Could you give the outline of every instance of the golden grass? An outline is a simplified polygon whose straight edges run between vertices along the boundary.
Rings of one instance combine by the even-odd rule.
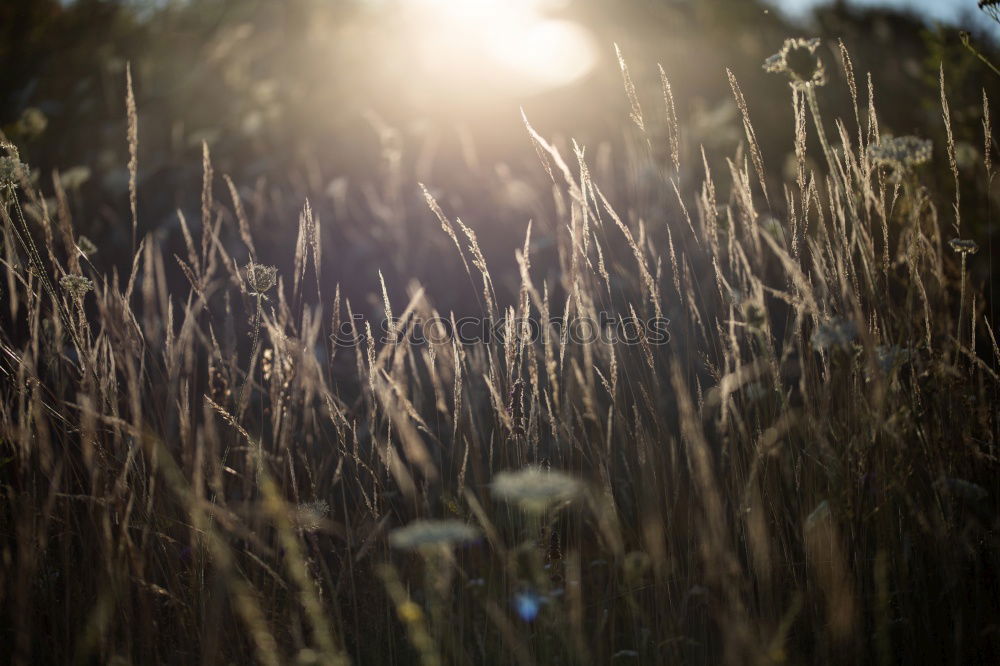
[[[852,64],[840,44],[854,118],[836,121],[835,146],[828,143],[815,89],[794,90],[796,180],[769,184],[746,98],[728,72],[747,138],[718,175],[700,147],[685,144],[667,75],[660,71],[669,158],[658,163],[653,150],[632,152],[626,175],[648,166],[657,177],[654,203],[611,196],[596,180],[583,147],[549,140],[524,120],[558,224],[529,225],[510,274],[516,297],[506,304],[473,228],[446,213],[427,188],[411,183],[456,249],[474,290],[484,317],[501,324],[503,338],[471,343],[381,344],[375,320],[357,326],[350,299],[322,296],[322,223],[305,201],[291,271],[266,288],[253,288],[242,265],[260,260],[237,184],[225,176],[231,207],[214,198],[212,158],[204,147],[200,240],[178,210],[186,256],[170,259],[152,234],[137,242],[127,281],[99,272],[78,250],[66,211],[58,212],[59,248],[44,201],[24,180],[3,183],[5,317],[0,336],[0,467],[4,642],[15,663],[67,662],[338,663],[718,663],[971,661],[994,652],[998,641],[997,346],[981,289],[944,240],[938,204],[953,195],[926,191],[918,173],[894,174],[872,163],[868,148],[880,140],[870,75],[867,113],[861,113]],[[496,474],[534,465],[578,479],[582,490],[528,512],[490,496]],[[486,538],[431,559],[388,549],[387,533],[415,519],[450,519],[472,524]],[[597,320],[601,316],[671,319],[669,344],[585,339],[546,324],[552,316]],[[440,314],[420,285],[408,285],[409,302],[391,304],[392,284],[380,275],[372,290],[399,340]],[[651,119],[618,51],[637,146],[653,146]],[[129,71],[127,92],[131,222],[136,230],[137,122]],[[954,232],[962,209],[943,69],[940,101],[949,139],[943,153],[956,177]],[[552,242],[560,270],[543,275],[532,265],[534,240]],[[807,168],[807,105],[828,171]],[[701,153],[703,181],[680,184],[681,162]],[[97,288],[61,290],[52,287],[65,276],[87,276]],[[989,104],[984,94],[985,172],[992,179]],[[330,342],[344,323],[356,343],[346,348]],[[189,285],[186,294],[170,287],[174,262]],[[305,505],[331,508],[304,523],[296,517]],[[247,255],[230,255],[227,237],[242,239]],[[522,323],[542,321],[539,337]]]

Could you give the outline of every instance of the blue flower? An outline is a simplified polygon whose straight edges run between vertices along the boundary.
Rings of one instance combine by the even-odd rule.
[[[520,618],[526,622],[531,622],[537,617],[544,599],[537,594],[531,591],[517,593],[514,598],[514,606]]]

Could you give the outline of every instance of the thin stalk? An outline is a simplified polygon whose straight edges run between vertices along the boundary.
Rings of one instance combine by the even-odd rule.
[[[1000,70],[971,43],[971,35],[966,31],[962,31],[960,35],[961,40],[964,46],[993,72],[998,76],[1000,76]]]
[[[51,282],[48,278],[47,272],[35,245],[14,188],[13,184],[7,184],[7,191],[17,213],[17,220],[21,227],[19,230],[16,225],[12,225],[16,236],[28,257],[30,264],[38,275],[39,279],[55,305],[56,309],[66,328],[69,332],[77,349],[81,367],[84,367],[84,349],[69,315],[65,310]]]
[[[256,306],[254,319],[252,327],[253,331],[252,338],[251,353],[248,364],[247,372],[240,387],[234,407],[235,419],[239,420],[241,416],[241,406],[245,390],[250,379],[253,368],[259,341],[259,335],[262,316],[262,305],[263,295],[258,293],[256,296]],[[222,464],[224,465],[228,456],[230,446],[227,446],[222,458]]]
[[[256,309],[254,318],[251,351],[247,373],[243,380],[236,404],[237,417],[241,416],[240,409],[244,392],[249,381],[257,351],[262,314],[262,295],[257,294],[256,299]]]
[[[829,167],[831,175],[835,175],[836,171],[836,165],[831,148],[821,121],[819,110],[818,102],[815,91],[815,86],[809,85],[805,87],[805,94],[814,122],[815,127]]]
[[[960,309],[957,324],[957,330],[956,335],[959,351],[961,351],[961,328],[964,317],[964,311],[966,272],[966,262],[967,256],[965,252],[961,252],[961,271],[960,294]]]

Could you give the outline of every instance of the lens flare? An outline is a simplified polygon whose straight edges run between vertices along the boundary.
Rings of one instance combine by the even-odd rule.
[[[435,76],[463,86],[499,86],[507,93],[530,94],[570,84],[586,75],[596,63],[596,50],[589,32],[573,21],[549,17],[550,12],[567,8],[570,0],[407,0],[411,13],[411,37],[417,41],[422,67]]]

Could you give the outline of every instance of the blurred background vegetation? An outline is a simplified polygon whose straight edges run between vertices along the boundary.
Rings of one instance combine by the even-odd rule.
[[[645,236],[637,245],[664,248],[663,232],[673,229],[682,256],[693,255],[694,283],[713,280],[711,257],[693,246],[677,201],[708,206],[697,197],[709,166],[721,200],[719,225],[731,224],[725,213],[752,208],[787,221],[782,185],[795,181],[793,98],[786,78],[763,72],[764,59],[779,49],[785,37],[819,37],[828,83],[816,90],[828,134],[835,137],[834,120],[842,117],[852,141],[857,126],[838,41],[842,41],[852,60],[866,129],[868,94],[873,95],[881,134],[916,135],[933,141],[934,157],[920,173],[919,206],[912,188],[892,201],[915,215],[884,215],[885,220],[903,217],[900,226],[925,221],[945,240],[934,244],[939,254],[953,235],[979,242],[980,252],[967,268],[963,259],[947,254],[947,278],[937,280],[935,354],[930,356],[930,313],[926,359],[915,362],[909,380],[888,392],[890,406],[868,409],[869,396],[881,395],[881,382],[862,380],[869,368],[846,369],[841,356],[820,374],[820,354],[809,348],[786,303],[772,299],[775,339],[783,341],[779,384],[793,389],[815,377],[814,405],[792,390],[780,402],[767,393],[751,399],[748,386],[745,412],[750,425],[785,429],[784,418],[796,409],[806,410],[801,432],[788,437],[814,444],[851,442],[830,459],[815,457],[812,448],[781,452],[788,466],[767,480],[783,490],[769,500],[777,511],[788,510],[775,533],[788,537],[774,570],[775,589],[804,562],[797,543],[802,526],[795,513],[808,504],[805,523],[829,525],[838,494],[851,502],[851,539],[866,604],[880,604],[878,619],[890,619],[888,589],[907,622],[894,623],[892,644],[901,661],[929,659],[927,649],[955,650],[955,658],[991,653],[996,639],[996,596],[988,594],[998,569],[994,566],[995,520],[987,538],[974,521],[947,512],[931,479],[938,475],[982,505],[987,496],[977,483],[996,488],[995,457],[978,452],[995,431],[993,384],[967,382],[949,355],[954,327],[952,316],[963,309],[967,293],[975,298],[972,320],[997,321],[992,290],[981,296],[980,285],[996,279],[992,264],[996,188],[988,182],[984,164],[983,97],[1000,100],[1000,80],[983,58],[999,63],[997,47],[989,32],[973,29],[968,39],[983,59],[964,45],[960,26],[934,25],[918,16],[841,2],[822,6],[795,23],[761,0],[493,0],[494,12],[477,15],[476,7],[490,0],[10,0],[0,3],[0,129],[30,166],[35,185],[46,198],[38,202],[33,196],[24,197],[28,219],[58,218],[61,227],[86,236],[96,247],[91,275],[129,275],[134,242],[129,202],[126,73],[131,72],[138,118],[138,237],[155,236],[155,253],[187,255],[180,219],[187,219],[192,235],[211,248],[211,234],[196,228],[208,219],[226,250],[221,255],[241,266],[247,259],[224,174],[230,176],[254,233],[259,262],[276,265],[283,281],[293,275],[299,218],[306,200],[321,224],[323,303],[327,307],[337,284],[355,312],[377,322],[389,304],[382,305],[381,285],[387,285],[389,303],[408,303],[403,291],[416,281],[432,295],[435,311],[456,314],[482,313],[477,285],[470,285],[462,259],[430,210],[420,188],[423,182],[452,219],[457,215],[474,230],[490,268],[500,308],[515,302],[522,282],[514,255],[532,221],[531,278],[561,303],[566,280],[552,279],[568,252],[566,196],[547,176],[534,150],[521,112],[573,165],[574,140],[584,147],[593,178],[630,228]],[[101,502],[72,505],[51,526],[38,520],[43,497],[61,487],[48,468],[10,465],[10,514],[23,516],[23,530],[6,541],[19,544],[11,618],[36,627],[58,627],[68,635],[85,625],[79,655],[107,628],[100,640],[115,649],[132,643],[154,655],[199,635],[205,644],[181,646],[203,654],[243,654],[238,639],[231,652],[226,628],[237,625],[216,621],[220,588],[200,584],[186,540],[197,543],[186,508],[133,484],[133,496],[117,491],[118,469],[128,470],[129,456],[107,457],[108,501],[93,481],[93,497]],[[250,360],[257,346],[250,335],[236,338],[242,312],[224,284],[239,273],[227,264],[212,289],[210,309],[226,313],[218,344],[213,319],[187,328],[191,358],[204,353],[204,368],[192,361],[181,379],[161,381],[160,347],[176,306],[191,322],[199,317],[190,297],[185,307],[175,294],[193,293],[178,266],[167,263],[167,279],[178,287],[158,312],[151,295],[141,310],[146,341],[139,353],[130,350],[131,312],[111,312],[108,303],[117,303],[117,287],[79,306],[80,321],[90,314],[100,343],[147,370],[121,384],[143,395],[127,408],[134,422],[164,424],[157,434],[186,461],[196,460],[179,433],[187,429],[189,397],[212,395],[241,409],[244,388],[257,370]],[[667,391],[702,400],[702,388],[722,384],[715,368],[733,368],[726,343],[706,334],[703,341],[679,297],[664,305],[664,313],[677,325],[669,350],[673,384],[649,360],[622,360],[623,383],[632,384],[604,438],[581,429],[581,440],[608,441],[609,461],[612,437],[639,443],[639,393],[650,402],[647,449],[665,457],[685,445],[685,411],[694,414],[693,405],[662,398]],[[395,653],[404,639],[387,613],[381,583],[363,566],[355,579],[353,544],[325,550],[323,557],[348,564],[353,587],[349,594],[339,584],[326,586],[342,599],[350,598],[352,626],[345,641],[351,650],[372,659]],[[646,473],[643,446],[624,446],[637,474],[622,485],[622,517],[638,543],[640,516],[649,506],[649,524],[659,525],[660,492],[666,486],[686,503],[687,467],[671,464],[673,487]],[[908,271],[931,262],[885,267],[886,282],[904,288],[871,295],[872,310],[891,325],[872,340],[913,346],[922,327]],[[491,395],[508,395],[512,406],[527,394],[520,379],[496,391],[481,346],[466,366],[473,370],[463,386],[456,380],[456,396],[469,395],[467,410],[494,424],[478,451],[492,451],[478,484],[494,471],[492,432],[501,432],[494,420],[512,418]],[[315,421],[313,408],[304,409],[299,421],[280,420],[284,444],[305,432],[304,461],[318,498],[339,481],[343,452],[328,445],[334,439]],[[369,429],[370,455],[380,445],[373,432],[393,423],[390,412],[357,396],[367,395],[357,387],[371,382],[348,353],[337,356],[328,373],[351,418]],[[730,187],[726,159],[741,163],[747,158],[746,135],[725,70],[731,69],[749,105],[749,112],[768,174],[770,201],[738,201],[740,191],[748,198],[761,195],[753,188]],[[678,604],[688,608],[688,589],[700,599],[703,589],[687,522],[701,519],[679,504],[679,529],[667,545],[683,557],[676,583],[683,592],[666,601],[656,596],[669,586],[644,590],[646,607],[665,617]],[[92,536],[90,511],[118,520],[121,503],[147,506],[151,510],[142,529],[165,535],[163,549],[120,548],[112,537]],[[250,430],[277,422],[270,409],[288,396],[313,395],[307,371],[287,395],[276,344],[261,374],[270,373],[270,395],[250,387]],[[152,577],[166,587],[141,590],[142,614],[131,614],[131,605],[112,607],[107,591],[90,617],[95,590],[121,575],[121,588],[136,591],[136,563],[124,557],[148,557]],[[670,78],[681,132],[679,197],[667,187],[661,172],[673,168],[658,63]],[[605,239],[610,276],[607,291],[620,287],[622,303],[634,292],[631,250],[622,238]],[[946,154],[939,74],[943,70],[956,147],[963,224],[960,233],[950,227],[956,185]],[[72,406],[84,392],[57,364],[72,365],[70,353],[52,354],[41,373],[51,373],[52,404]],[[817,612],[801,621],[818,637],[816,648],[806,629],[798,630],[792,654],[838,655],[836,643],[826,643],[826,618]],[[299,623],[297,602],[280,589],[285,585],[276,575],[268,607],[283,632]],[[71,640],[47,642],[47,632],[10,631],[22,654],[59,654],[70,648]],[[0,312],[0,329],[27,340],[36,315],[19,320],[17,303],[6,296],[18,292],[12,277]],[[646,115],[646,131],[638,132],[628,119],[633,111],[623,85],[615,44],[619,47]],[[801,601],[797,597],[769,600],[762,592],[760,606],[781,621],[779,635]],[[427,490],[427,514],[459,511],[450,486]],[[589,574],[595,599],[616,598],[630,586],[603,574]],[[760,455],[748,433],[744,448],[728,447],[746,458],[725,458],[731,478],[743,484],[744,463]],[[714,639],[716,625],[703,622],[708,602],[692,601],[691,635]],[[747,302],[744,348],[758,350],[761,312]],[[773,263],[760,262],[753,277],[757,287],[788,278]],[[410,514],[409,499],[391,489],[383,495],[396,519]],[[677,643],[677,650],[710,662],[716,644]],[[70,461],[81,450],[68,426],[59,445]],[[708,314],[721,324],[731,304],[707,298]],[[433,394],[416,395],[434,428],[448,430],[429,406]],[[103,372],[104,390],[118,408],[117,378],[114,371]],[[614,610],[608,631],[638,634],[647,628],[638,622],[616,625]],[[204,157],[209,154],[214,175],[209,196],[202,195]],[[280,311],[282,332],[298,326],[296,343],[308,328]],[[343,511],[362,506],[357,491],[342,491]],[[588,528],[572,535],[588,551],[597,544]],[[735,532],[748,514],[733,501],[731,519]],[[954,623],[947,641],[926,629]],[[108,450],[118,453],[133,445],[117,435]],[[295,305],[301,323],[313,315],[300,298]],[[766,349],[757,356],[778,368],[776,350]],[[575,410],[583,393],[570,393],[563,407]],[[569,357],[585,371],[593,364],[589,356]],[[7,382],[9,396],[26,394],[21,385]],[[451,434],[456,439],[463,412],[458,407]],[[674,641],[670,626],[659,627],[664,643]],[[690,394],[679,378],[683,369],[692,377]],[[809,160],[824,154],[819,145],[809,145]],[[41,403],[22,412],[37,421]],[[898,503],[872,504],[878,492]],[[143,257],[144,271],[151,276],[157,264]],[[200,420],[205,425],[215,418],[206,405]],[[90,576],[89,565],[105,563],[105,571]],[[458,447],[444,457],[456,469]],[[806,216],[816,233],[829,227]],[[856,462],[876,449],[870,465]],[[194,329],[215,347],[194,340]],[[747,596],[758,582],[746,577]],[[814,127],[808,126],[808,142],[816,142]],[[805,491],[798,485],[804,460]],[[821,178],[825,164],[810,165]],[[925,514],[941,522],[924,526]],[[634,642],[653,645],[650,635]],[[17,262],[5,261],[9,276]],[[317,344],[317,361],[327,348]],[[731,269],[730,278],[748,279]]]
[[[322,222],[325,263],[350,295],[355,280],[369,292],[379,270],[447,288],[456,274],[431,259],[443,241],[415,183],[423,182],[477,232],[495,268],[510,267],[528,219],[546,229],[549,198],[519,110],[545,135],[577,139],[607,170],[607,190],[614,193],[614,172],[629,162],[607,157],[633,148],[622,121],[629,115],[613,44],[617,42],[630,65],[641,100],[660,106],[658,62],[672,82],[687,152],[702,144],[710,158],[732,156],[745,137],[724,70],[729,66],[743,87],[768,168],[780,172],[793,151],[791,96],[785,81],[762,72],[761,63],[788,35],[821,36],[830,84],[819,92],[826,118],[853,118],[836,40],[842,39],[854,60],[862,101],[866,95],[865,74],[871,71],[882,132],[933,138],[937,155],[927,184],[935,193],[954,191],[945,155],[937,70],[943,61],[966,194],[964,232],[991,249],[987,187],[980,159],[983,90],[999,100],[998,78],[961,43],[958,26],[928,25],[918,16],[842,3],[820,7],[797,24],[760,0],[547,0],[533,5],[544,18],[571,21],[590,49],[569,76],[553,81],[524,75],[532,69],[504,71],[469,57],[468,42],[480,37],[434,17],[442,0],[117,0],[29,0],[0,4],[0,126],[32,167],[43,192],[51,195],[53,170],[61,169],[77,227],[101,249],[93,261],[103,269],[126,266],[131,248],[128,216],[125,69],[131,62],[139,117],[139,230],[181,247],[177,210],[198,220],[203,142],[209,148],[216,173],[229,174],[247,199],[248,212],[267,240],[264,260],[281,265],[292,256],[297,215],[306,197]],[[981,31],[971,39],[987,56],[995,50],[989,34]],[[461,309],[470,292],[443,306]],[[681,175],[681,186],[701,180],[693,173]],[[700,159],[685,159],[686,169],[695,169]]]

